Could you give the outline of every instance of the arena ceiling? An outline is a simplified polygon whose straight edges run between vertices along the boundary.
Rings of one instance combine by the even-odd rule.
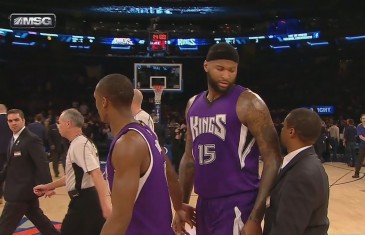
[[[218,26],[231,23],[232,28],[239,24],[241,34],[258,33],[264,32],[267,28],[281,20],[297,19],[306,30],[319,30],[329,35],[342,36],[353,34],[365,34],[365,0],[240,0],[121,0],[40,0],[36,1],[22,0],[0,0],[0,26],[4,27],[8,24],[8,18],[11,13],[20,12],[49,12],[56,13],[58,25],[63,27],[65,32],[69,28],[99,30],[111,27],[116,28],[118,22],[122,22],[124,28],[133,27],[132,31],[140,29],[145,30],[155,24],[162,27],[173,24],[185,28],[190,25],[195,33],[199,32],[194,27],[202,29],[209,28],[212,23]],[[139,6],[150,6],[155,7],[173,7],[191,12],[191,8],[198,7],[211,7],[202,11],[197,10],[195,14],[157,14],[155,10],[152,14],[136,14],[125,9],[135,8]],[[136,23],[140,26],[130,26]],[[216,14],[212,10],[215,6]]]

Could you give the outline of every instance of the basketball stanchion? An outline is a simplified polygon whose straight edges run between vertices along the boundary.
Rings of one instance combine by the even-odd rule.
[[[151,88],[153,88],[154,94],[154,100],[156,112],[156,114],[158,118],[158,122],[159,122],[161,114],[161,100],[163,91],[165,87],[161,85],[155,85]]]

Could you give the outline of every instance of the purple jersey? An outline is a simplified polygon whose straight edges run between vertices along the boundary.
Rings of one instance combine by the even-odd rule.
[[[249,132],[247,127],[241,123],[237,116],[236,109],[237,102],[240,94],[247,89],[235,84],[227,93],[211,103],[206,99],[207,91],[203,92],[196,96],[187,114],[187,122],[191,132],[193,144],[192,149],[193,156],[195,160],[195,182],[194,187],[197,194],[204,198],[214,198],[258,190],[259,184],[258,166],[259,162],[259,150],[254,138]]]
[[[150,166],[145,174],[140,178],[138,190],[134,206],[132,218],[126,233],[126,235],[170,235],[174,233],[171,228],[172,216],[170,198],[165,171],[166,163],[156,136],[148,127],[135,123],[127,125],[120,131],[111,144],[106,166],[108,184],[111,192],[112,192],[112,188],[114,175],[114,169],[111,163],[111,156],[116,142],[121,136],[129,131],[135,131],[141,135],[145,140],[148,146],[151,158]]]

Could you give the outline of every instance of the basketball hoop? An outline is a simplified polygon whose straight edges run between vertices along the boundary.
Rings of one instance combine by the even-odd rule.
[[[161,104],[161,99],[163,91],[165,87],[161,85],[155,85],[154,84],[153,89],[155,95],[154,98],[155,104]]]

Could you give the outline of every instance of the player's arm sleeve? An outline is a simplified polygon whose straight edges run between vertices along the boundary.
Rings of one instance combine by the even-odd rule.
[[[266,204],[266,199],[269,195],[272,188],[282,162],[282,158],[281,156],[278,135],[275,128],[268,108],[262,99],[256,94],[250,91],[244,91],[241,95],[238,101],[236,110],[239,118],[244,125],[247,126],[250,132],[254,137],[259,149],[263,163],[263,168],[261,178],[259,191],[252,211],[248,219],[258,222],[256,223],[261,223],[265,212]]]
[[[112,161],[115,171],[112,189],[111,201],[113,206],[111,216],[106,221],[102,230],[101,235],[116,235],[125,234],[126,231],[130,223],[132,217],[134,204],[138,190],[140,174],[140,168],[143,157],[141,154],[141,141],[146,144],[140,135],[137,139],[137,134],[131,137],[131,133],[127,133],[117,141],[112,154]]]
[[[36,169],[36,184],[46,184],[52,182],[52,179],[49,166],[49,162],[48,162],[46,154],[42,140],[38,137],[32,137],[28,139],[30,140],[27,144],[27,149],[28,153],[32,160]]]
[[[273,213],[275,214],[275,221],[272,225],[268,235],[284,235],[282,234],[299,235],[304,234],[305,228],[308,226],[313,209],[315,206],[316,195],[313,194],[315,191],[314,187],[311,181],[306,178],[312,176],[304,176],[302,177],[294,178],[290,178],[281,192],[280,199],[278,202],[277,211]]]
[[[187,118],[187,114],[192,104],[196,97],[195,95],[194,97],[190,99],[187,105],[186,112],[187,128],[186,137],[185,150],[180,163],[179,170],[179,180],[182,188],[183,196],[183,202],[185,203],[189,203],[192,190],[194,181],[195,168],[195,164],[192,152],[192,136],[188,119]]]

